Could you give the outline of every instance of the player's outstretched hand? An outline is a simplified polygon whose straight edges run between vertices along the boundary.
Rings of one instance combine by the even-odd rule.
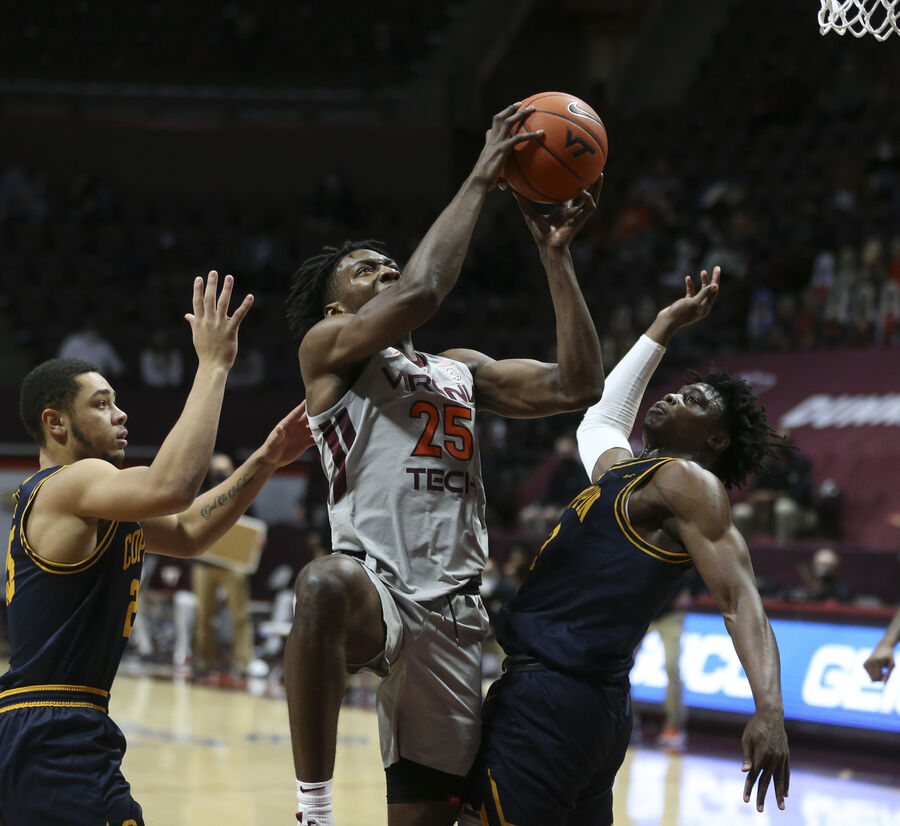
[[[523,214],[527,225],[539,248],[567,248],[571,242],[584,225],[596,208],[597,202],[603,183],[603,174],[589,190],[584,189],[579,197],[554,206],[548,211],[543,210],[537,205],[516,192],[513,193]]]
[[[754,785],[758,783],[756,801],[757,810],[763,812],[766,794],[771,780],[774,785],[776,800],[779,809],[785,809],[784,798],[788,795],[790,778],[789,753],[788,744],[781,714],[757,711],[750,720],[744,730],[742,738],[743,758],[742,771],[747,773],[743,796],[744,801],[749,803]]]
[[[710,312],[718,296],[721,274],[720,267],[716,266],[713,270],[711,279],[706,270],[700,272],[701,287],[698,292],[691,276],[685,276],[685,296],[677,300],[660,312],[668,315],[671,324],[677,328],[683,327],[705,318]]]
[[[234,284],[232,275],[227,275],[222,284],[221,292],[217,297],[218,275],[217,271],[210,271],[205,284],[201,276],[194,279],[192,302],[194,312],[184,315],[192,329],[193,341],[200,363],[209,362],[230,369],[234,362],[238,349],[238,328],[253,302],[253,294],[248,294],[232,315],[227,315]]]
[[[888,679],[895,665],[893,653],[893,646],[886,642],[881,641],[876,647],[864,663],[864,667],[870,678],[874,682],[886,682]]]
[[[543,136],[543,130],[514,132],[518,125],[534,112],[534,106],[528,106],[517,112],[520,102],[516,102],[507,107],[493,117],[491,128],[486,131],[485,144],[474,167],[470,177],[484,184],[489,189],[501,183],[503,170],[509,153],[515,145],[526,141],[537,140]]]
[[[301,456],[314,442],[309,423],[306,408],[306,399],[277,424],[270,433],[262,447],[262,458],[266,461],[280,467],[290,464]]]

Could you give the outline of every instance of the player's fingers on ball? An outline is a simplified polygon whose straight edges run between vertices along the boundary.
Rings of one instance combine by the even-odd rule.
[[[499,112],[494,116],[494,121],[499,120],[507,118],[517,110],[521,104],[520,100],[509,105]]]
[[[512,145],[529,141],[540,140],[544,135],[544,130],[542,129],[532,131],[521,131],[513,135],[507,139],[508,143]]]
[[[510,126],[521,122],[527,119],[535,110],[535,106],[528,106],[516,111],[514,111],[506,115],[504,119]]]

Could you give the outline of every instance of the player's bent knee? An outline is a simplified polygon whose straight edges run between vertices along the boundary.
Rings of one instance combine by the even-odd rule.
[[[451,807],[458,807],[461,803],[461,797],[465,781],[465,777],[444,772],[401,757],[399,761],[385,768],[387,787],[387,803],[392,804],[433,802],[443,803]]]
[[[363,569],[355,560],[338,553],[309,562],[299,573],[294,586],[296,600],[294,625],[317,625],[324,621],[333,626],[340,618],[366,616],[373,611],[375,617],[380,618],[380,601],[377,592]]]
[[[343,600],[346,593],[354,587],[354,580],[361,575],[365,578],[365,574],[358,570],[359,566],[352,560],[338,554],[334,554],[314,560],[306,565],[300,572],[295,581],[294,590],[298,605],[307,600],[312,600],[318,604],[323,600],[328,601]]]

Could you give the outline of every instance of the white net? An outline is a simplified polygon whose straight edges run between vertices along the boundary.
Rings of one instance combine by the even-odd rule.
[[[869,35],[883,41],[895,32],[900,37],[900,0],[820,0],[821,6],[818,17],[822,36],[832,30],[841,36],[848,32],[857,38]]]

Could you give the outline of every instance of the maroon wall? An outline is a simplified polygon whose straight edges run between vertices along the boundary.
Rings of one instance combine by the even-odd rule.
[[[832,477],[841,486],[845,494],[844,541],[872,546],[895,547],[900,539],[900,532],[886,523],[889,513],[900,511],[900,349],[874,349],[826,350],[803,353],[742,354],[715,359],[716,365],[745,376],[754,386],[773,426],[790,428],[792,441],[812,458],[816,483]]]

